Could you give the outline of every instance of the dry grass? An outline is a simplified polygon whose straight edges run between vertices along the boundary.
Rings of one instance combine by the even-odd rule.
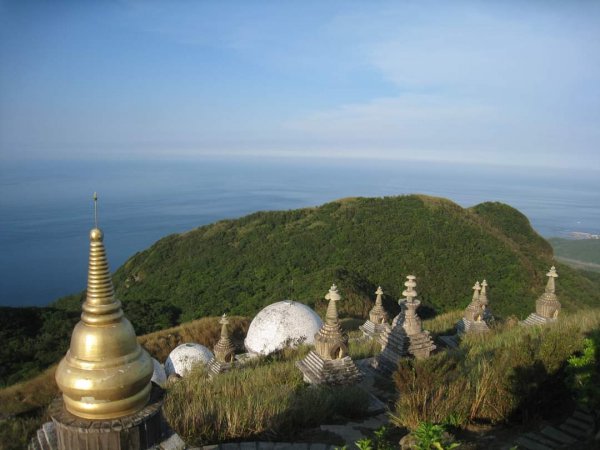
[[[145,335],[138,338],[141,345],[155,358],[161,362],[165,361],[168,355],[174,348],[183,343],[190,342],[198,343],[212,349],[219,339],[221,326],[218,317],[210,317],[196,320],[175,327]],[[229,329],[233,340],[239,349],[242,347],[244,338],[248,329],[250,321],[248,318],[233,316],[229,318],[230,322]]]
[[[288,350],[276,357],[259,360],[253,365],[209,379],[201,366],[185,378],[169,388],[164,407],[165,415],[169,423],[188,443],[203,444],[239,439],[291,439],[300,437],[303,429],[332,420],[335,416],[350,417],[359,417],[364,414],[368,403],[365,392],[356,387],[309,387],[304,384],[301,373],[295,366],[295,362],[305,354],[307,349],[303,348],[296,351]]]
[[[454,329],[456,324],[463,315],[464,311],[462,310],[458,310],[456,311],[452,311],[438,315],[433,318],[423,321],[423,328],[435,336],[441,335],[454,334],[455,330]]]
[[[480,336],[466,336],[458,349],[436,354],[428,360],[417,361],[407,360],[401,363],[394,377],[400,394],[393,420],[396,424],[414,429],[422,422],[462,424],[471,421],[501,422],[511,420],[523,420],[536,414],[542,414],[548,410],[554,396],[563,395],[565,389],[561,371],[568,357],[581,349],[585,335],[600,328],[600,309],[594,309],[563,316],[557,324],[544,327],[523,327],[512,324],[499,325],[488,334]]]
[[[54,377],[56,364],[30,380],[0,389],[0,449],[23,448],[35,431],[47,418],[45,412],[47,406],[59,393]],[[197,320],[172,328],[138,337],[139,342],[145,347],[152,356],[163,362],[174,347],[185,342],[196,342],[211,348],[215,345],[220,335],[219,318],[213,317]],[[249,319],[241,317],[230,317],[230,330],[235,341],[240,345],[249,325]]]

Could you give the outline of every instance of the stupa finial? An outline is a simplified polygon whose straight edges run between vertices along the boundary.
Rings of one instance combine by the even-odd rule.
[[[94,227],[97,228],[98,228],[98,222],[97,205],[98,197],[96,192],[95,191],[93,195],[94,207]]]
[[[341,297],[335,284],[332,285],[325,297],[329,302],[326,314],[326,322],[331,325],[334,325],[338,323],[337,301],[341,300]]]
[[[481,284],[481,288],[478,299],[481,305],[485,307],[488,303],[487,293],[486,289],[488,285],[486,280],[484,279]]]
[[[479,299],[481,287],[481,286],[478,280],[472,288],[474,292],[473,295],[473,301],[478,301]]]
[[[553,294],[555,293],[555,280],[558,276],[555,266],[552,266],[549,271],[546,275],[548,279],[545,291],[546,293]]]
[[[403,284],[407,287],[406,288],[402,293],[402,295],[406,298],[408,302],[413,302],[415,297],[417,296],[417,293],[415,289],[416,285],[416,277],[413,275],[407,275],[407,281]]]

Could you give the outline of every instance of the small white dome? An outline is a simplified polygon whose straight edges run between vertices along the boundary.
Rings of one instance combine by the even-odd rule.
[[[167,377],[174,373],[183,377],[190,371],[193,366],[199,363],[206,364],[213,358],[213,353],[207,348],[199,344],[191,343],[186,343],[178,346],[170,353],[165,363],[165,370]]]
[[[272,303],[260,311],[251,322],[245,341],[245,347],[250,353],[267,355],[286,346],[294,346],[300,343],[314,344],[314,335],[321,329],[322,321],[316,312],[304,304],[288,300]]]
[[[165,370],[160,362],[154,358],[152,358],[153,366],[153,374],[151,380],[153,382],[161,387],[165,386],[167,379]]]

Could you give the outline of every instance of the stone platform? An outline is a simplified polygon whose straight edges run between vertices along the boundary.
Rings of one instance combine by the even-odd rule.
[[[163,402],[164,391],[159,387],[153,384],[149,402],[143,409],[132,415],[110,420],[90,420],[77,417],[66,410],[62,396],[55,399],[49,407],[49,413],[54,423],[56,436],[56,449],[65,450],[76,450],[80,449],[93,450],[143,450],[152,448],[161,442],[166,430],[166,425],[162,419],[161,410]]]
[[[536,313],[532,313],[523,321],[519,323],[522,325],[527,326],[544,325],[554,323],[556,323],[557,319],[555,318],[549,318],[543,317],[539,315]]]
[[[312,351],[302,360],[296,362],[296,366],[300,369],[304,376],[305,381],[314,384],[327,384],[334,385],[351,384],[361,381],[362,375],[356,365],[349,356],[337,359],[329,360],[323,360],[316,352]]]

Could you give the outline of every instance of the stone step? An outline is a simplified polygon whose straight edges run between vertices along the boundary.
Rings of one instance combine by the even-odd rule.
[[[577,440],[563,432],[551,426],[547,426],[541,430],[542,434],[555,441],[562,444],[573,444],[577,442]]]
[[[570,417],[565,423],[565,424],[582,430],[583,431],[590,433],[592,433],[594,428],[593,424]]]
[[[527,433],[523,436],[531,440],[538,442],[547,446],[551,448],[555,448],[557,445],[557,443],[545,437],[539,433],[535,433],[531,432]]]
[[[586,430],[583,430],[579,428],[577,428],[565,423],[563,423],[563,424],[559,426],[559,429],[568,434],[574,437],[579,440],[583,440],[584,439],[591,434],[591,433]]]
[[[579,420],[587,423],[593,426],[594,422],[594,419],[592,415],[579,409],[578,409],[573,413],[572,417]]]
[[[515,440],[515,443],[527,450],[552,450],[553,447],[550,447],[541,443],[532,440],[524,436],[521,436]]]

